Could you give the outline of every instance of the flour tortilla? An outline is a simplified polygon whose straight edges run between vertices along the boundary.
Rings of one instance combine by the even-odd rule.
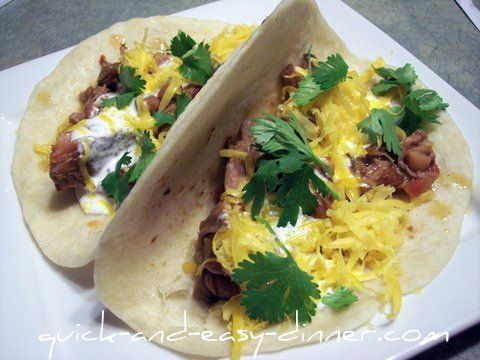
[[[229,355],[232,342],[222,341],[212,342],[201,340],[200,336],[177,335],[177,341],[167,341],[166,335],[183,330],[184,314],[186,310],[188,333],[210,330],[216,340],[227,331],[226,323],[221,320],[220,308],[206,309],[191,298],[195,280],[182,271],[182,264],[191,260],[200,222],[205,219],[215,204],[215,194],[222,185],[224,169],[219,153],[228,138],[235,136],[243,120],[266,111],[275,111],[280,88],[279,73],[289,63],[297,63],[305,51],[313,44],[313,51],[321,60],[334,53],[340,53],[353,69],[362,70],[369,65],[352,55],[322,17],[313,1],[293,0],[282,2],[258,29],[242,54],[232,61],[231,66],[223,75],[225,81],[214,83],[215,89],[206,94],[204,106],[195,108],[189,119],[183,122],[165,146],[165,150],[157,159],[158,167],[137,186],[137,191],[128,198],[103,235],[95,265],[95,284],[101,300],[110,310],[134,329],[149,337],[157,333],[153,340],[162,345],[191,355],[216,357]],[[415,227],[413,239],[407,238],[398,259],[404,270],[401,281],[406,293],[425,285],[435,277],[452,255],[457,244],[463,215],[468,201],[469,190],[458,187],[445,189],[438,186],[436,198],[454,205],[446,220],[437,220],[428,215],[429,203],[412,212],[412,222]],[[435,143],[439,166],[444,173],[455,172],[472,178],[472,162],[468,147],[460,132],[446,112],[440,119],[442,125],[435,128],[430,137]],[[347,309],[338,311],[327,309],[320,310],[309,326],[300,329],[307,336],[321,330],[325,336],[333,332],[357,328],[371,319],[380,310],[380,304],[373,295],[361,293],[359,301]],[[281,341],[274,337],[265,336],[260,351],[273,351],[306,343],[301,338],[289,341]],[[293,330],[293,325],[284,325],[265,330],[285,332]],[[244,354],[252,353],[257,342],[253,341],[244,346]],[[243,74],[241,85],[235,79],[238,73]],[[163,330],[166,338],[157,335]],[[319,342],[316,336],[310,342]]]
[[[168,42],[180,29],[193,37],[198,41],[209,40],[231,25],[220,22],[168,16],[155,16],[148,18],[138,18],[116,24],[79,44],[62,60],[51,74],[35,86],[19,128],[13,167],[13,175],[25,220],[33,236],[44,253],[54,263],[68,267],[80,267],[92,261],[102,233],[110,219],[109,216],[84,214],[72,190],[58,192],[55,188],[46,168],[42,165],[40,156],[33,152],[33,145],[47,143],[55,139],[57,128],[66,121],[71,113],[80,110],[79,93],[89,86],[95,85],[100,69],[99,58],[103,53],[110,62],[119,60],[120,39],[125,39],[128,46],[143,39],[145,29],[148,29],[148,44],[161,39]],[[190,117],[190,111],[203,103],[201,94],[209,91],[207,85],[185,111],[177,122]],[[209,84],[221,78],[216,73]],[[168,136],[177,130],[175,125]]]

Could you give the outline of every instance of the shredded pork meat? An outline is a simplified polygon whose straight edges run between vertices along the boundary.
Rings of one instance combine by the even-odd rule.
[[[195,251],[194,259],[197,264],[204,265],[202,273],[197,279],[193,294],[195,299],[208,306],[213,304],[219,300],[226,300],[239,293],[240,289],[230,278],[216,258],[212,248],[212,241],[213,237],[220,228],[225,225],[224,214],[225,205],[220,201],[207,218],[200,225],[200,230]],[[240,185],[240,181],[245,177],[246,173],[245,165],[243,161],[235,158],[230,158],[227,163],[225,174],[224,187],[236,189]],[[237,141],[229,148],[246,152],[255,158],[260,156],[254,145],[254,141],[249,129],[253,124],[252,120],[247,120],[242,123]]]
[[[57,190],[71,189],[80,186],[84,186],[85,182],[80,170],[80,155],[78,151],[78,140],[71,140],[71,133],[67,132],[61,132],[57,138],[55,143],[52,147],[50,155],[50,170],[49,174],[55,185]]]
[[[353,171],[363,179],[364,191],[379,185],[386,185],[393,186],[398,190],[404,191],[410,198],[414,198],[431,189],[432,185],[438,177],[440,172],[435,160],[435,155],[432,144],[428,139],[427,135],[424,131],[419,129],[402,141],[402,152],[395,161],[384,151],[374,146],[370,146],[367,150],[368,152],[366,156],[354,160],[352,164]]]
[[[97,86],[105,86],[112,92],[116,92],[118,87],[119,81],[119,72],[120,62],[116,62],[112,63],[106,61],[105,56],[102,55],[100,58],[100,62],[101,68],[97,81]]]

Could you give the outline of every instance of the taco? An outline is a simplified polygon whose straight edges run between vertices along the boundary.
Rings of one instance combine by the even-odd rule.
[[[163,346],[194,355],[235,357],[254,352],[258,342],[251,339],[263,335],[260,351],[272,351],[317,341],[336,331],[350,330],[365,324],[380,311],[392,320],[401,312],[402,296],[426,285],[440,272],[455,251],[470,193],[473,168],[469,146],[446,111],[447,105],[435,91],[423,86],[410,64],[395,68],[384,64],[382,59],[367,62],[352,54],[327,24],[312,0],[283,1],[254,34],[241,67],[248,70],[242,84],[227,93],[228,79],[218,89],[223,95],[213,113],[205,106],[197,115],[210,118],[204,131],[194,122],[183,134],[194,129],[197,135],[176,144],[180,151],[163,153],[164,168],[148,178],[122,208],[104,233],[95,263],[95,285],[102,303],[131,327]],[[169,342],[166,335],[176,332],[185,336]],[[193,335],[203,332],[212,342]],[[288,342],[278,336],[290,333]],[[227,331],[235,341],[226,341]]]
[[[169,136],[170,130],[177,128],[177,119],[188,117],[192,107],[201,106],[204,86],[213,87],[212,83],[220,80],[223,64],[234,50],[249,37],[255,26],[240,25],[236,26],[220,22],[168,16],[155,16],[118,23],[80,43],[63,59],[53,72],[35,87],[20,125],[13,164],[13,175],[25,220],[33,236],[44,253],[54,263],[69,267],[79,267],[92,261],[101,234],[118,207],[127,196]]]

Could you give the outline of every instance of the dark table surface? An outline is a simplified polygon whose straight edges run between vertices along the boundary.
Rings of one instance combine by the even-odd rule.
[[[349,5],[394,39],[428,66],[479,108],[480,106],[480,33],[453,0],[343,0]],[[161,13],[169,14],[210,2],[210,0],[144,0],[140,1],[118,0],[103,0],[99,1],[85,0],[14,0],[0,9],[0,70],[4,69],[73,45],[116,22],[135,17],[143,17]],[[468,360],[480,359],[480,324],[416,357],[416,359],[444,358]],[[480,0],[474,0],[474,4],[480,8]]]

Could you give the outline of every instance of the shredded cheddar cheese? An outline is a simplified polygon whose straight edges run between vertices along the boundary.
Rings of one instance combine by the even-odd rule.
[[[181,60],[175,57],[174,57],[166,64],[160,67],[158,65],[154,55],[158,48],[154,49],[146,44],[148,31],[146,29],[144,37],[141,42],[135,42],[135,48],[125,50],[121,59],[121,64],[125,66],[130,66],[136,68],[135,75],[141,75],[142,79],[146,81],[145,90],[146,93],[153,93],[169,81],[183,82],[183,78],[178,70],[181,64]],[[161,47],[166,49],[166,46]]]
[[[49,159],[51,151],[51,143],[47,143],[45,144],[35,144],[33,145],[33,149],[36,154],[40,155],[41,163],[42,168],[48,169],[50,160]]]
[[[230,29],[226,29],[214,38],[211,42],[211,49],[212,57],[221,64],[226,61],[226,60],[230,55],[240,44],[244,42],[248,39],[252,32],[257,26],[255,25],[250,26],[246,25],[239,25]]]

